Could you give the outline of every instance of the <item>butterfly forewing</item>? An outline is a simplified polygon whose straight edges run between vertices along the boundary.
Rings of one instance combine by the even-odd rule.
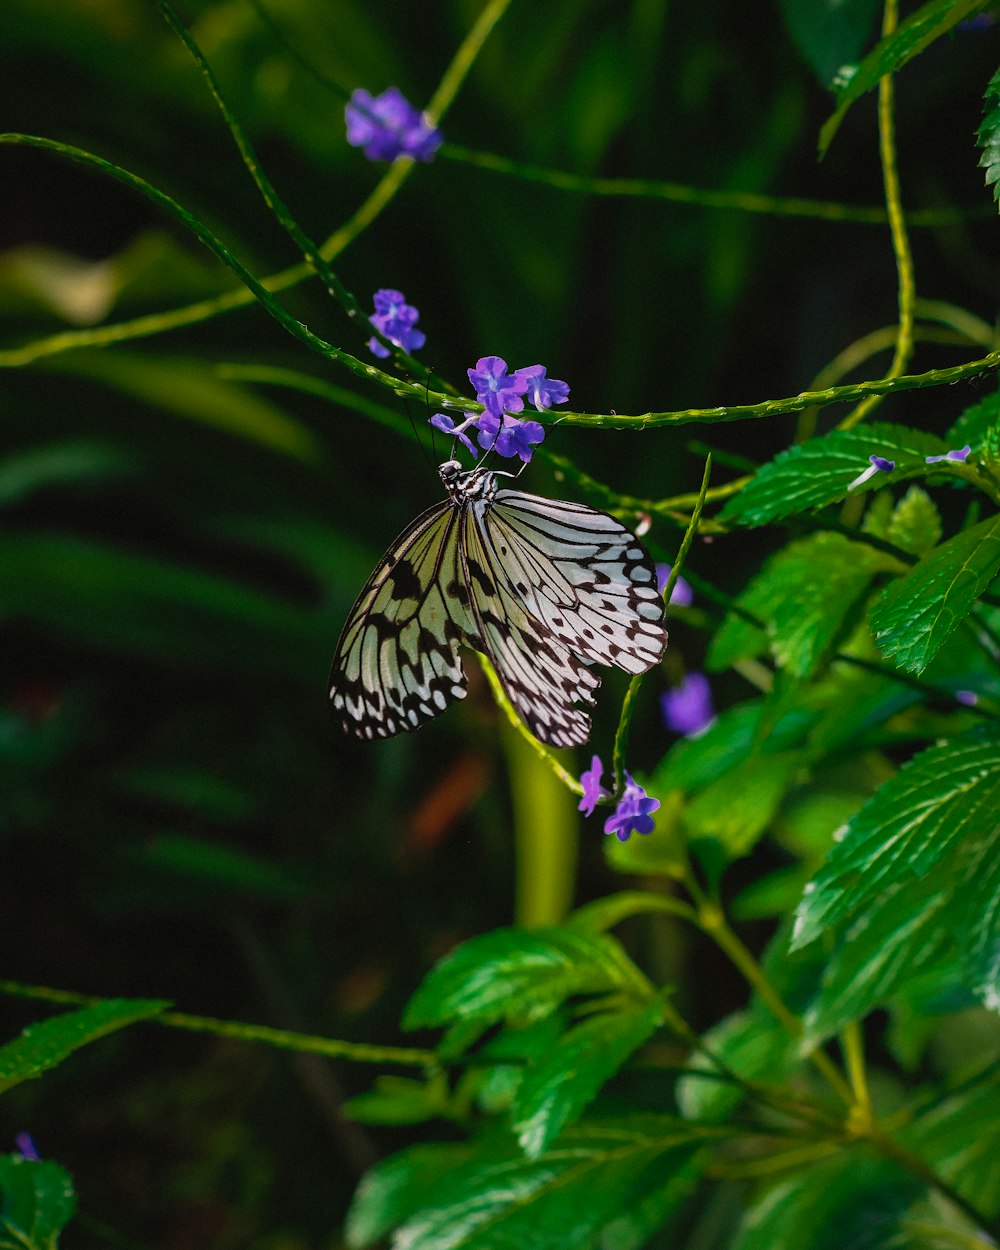
[[[462,641],[478,646],[458,556],[458,510],[451,500],[422,513],[398,538],[373,573],[354,606],[343,629],[331,670],[330,701],[345,730],[361,737],[389,736],[420,725],[466,694],[466,681],[457,652]]]
[[[584,662],[616,666],[632,674],[641,673],[659,662],[667,642],[662,600],[658,592],[655,564],[640,542],[616,518],[583,505],[547,499],[514,491],[499,491],[483,522],[495,551],[529,612]]]

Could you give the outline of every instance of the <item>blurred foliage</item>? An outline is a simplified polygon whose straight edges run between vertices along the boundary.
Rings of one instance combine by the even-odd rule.
[[[545,445],[622,496],[621,515],[697,487],[709,444],[721,483],[766,466],[703,527],[687,559],[696,604],[671,610],[671,649],[638,696],[628,761],[662,802],[654,836],[605,849],[595,820],[571,850],[577,800],[514,744],[474,663],[468,699],[419,732],[373,745],[341,739],[326,721],[325,675],[342,621],[381,550],[439,491],[424,405],[399,400],[311,355],[253,303],[154,334],[159,314],[238,291],[233,274],[148,200],[48,152],[1,146],[0,353],[51,340],[54,349],[0,375],[4,435],[0,463],[0,925],[4,977],[113,999],[36,1025],[41,1008],[9,993],[0,999],[0,1079],[15,1075],[0,1104],[0,1153],[28,1130],[46,1163],[0,1154],[0,1246],[51,1246],[78,1203],[65,1245],[306,1249],[365,1243],[400,1228],[410,1248],[714,1246],[974,1245],[970,1214],[913,1175],[913,1151],[968,1203],[996,1218],[996,1079],[965,1081],[997,1056],[996,762],[997,644],[995,495],[974,493],[973,468],[925,461],[963,444],[1000,473],[995,382],[990,374],[885,399],[878,423],[832,432],[844,409],[637,432],[555,425]],[[921,320],[911,373],[972,361],[992,347],[999,270],[974,136],[994,182],[997,35],[960,1],[913,6],[892,41],[876,44],[879,4],[583,1],[567,6],[512,4],[489,36],[442,126],[449,143],[573,174],[664,180],[706,190],[877,207],[884,201],[872,89],[898,68],[896,126],[906,208],[971,210],[909,234],[919,291],[949,300]],[[824,386],[827,363],[897,321],[897,276],[886,226],[563,191],[445,156],[421,168],[332,265],[366,309],[376,288],[399,287],[420,309],[433,376],[458,382],[480,354],[547,364],[581,411],[635,413],[755,402]],[[0,9],[6,130],[56,139],[120,164],[170,194],[262,279],[302,260],[256,192],[202,76],[150,0],[8,0]],[[324,240],[349,219],[384,173],[344,143],[343,93],[394,85],[423,105],[483,8],[480,0],[405,7],[382,0],[186,0],[182,13],[275,186],[310,236]],[[398,1044],[403,1011],[425,1045],[443,1027],[445,1069],[373,1080],[362,1065],[162,1027],[152,995],[190,1013],[358,1043]],[[862,1154],[794,1034],[776,1016],[756,967],[813,1045],[837,1032],[857,1097],[901,1128],[900,1156]],[[795,1148],[817,1171],[784,1169],[770,1133],[799,1106],[766,1102],[762,1135],[724,1155],[747,1090],[705,1071],[709,1052],[747,1082],[782,1082],[821,1108]],[[708,666],[720,714],[703,738],[677,742],[658,718],[658,693]],[[280,294],[292,315],[335,346],[367,359],[362,338],[314,280]],[[899,812],[925,814],[888,877],[869,876],[871,848]],[[595,717],[593,747],[608,759],[626,681],[608,676]],[[656,511],[646,540],[658,559],[673,560],[690,505]],[[531,492],[576,498],[570,475],[539,456],[523,480]],[[566,899],[591,903],[613,890],[614,868],[644,887],[565,923]],[[860,351],[835,382],[878,377],[887,370],[891,333],[877,356]],[[894,498],[879,477],[848,493],[870,452],[895,457]],[[148,315],[150,334],[100,347],[86,333]],[[681,902],[688,845],[706,898]],[[859,1019],[867,1025],[870,1089],[858,1092]],[[708,902],[742,921],[713,940]],[[699,1182],[708,1151],[723,1142],[714,1189]],[[821,164],[815,146],[831,113],[840,126]],[[30,1026],[55,1040],[50,1063],[32,1044]],[[814,877],[797,936],[788,920]],[[951,696],[977,692],[978,712]]]

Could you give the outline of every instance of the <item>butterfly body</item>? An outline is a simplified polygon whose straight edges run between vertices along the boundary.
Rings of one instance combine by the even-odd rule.
[[[580,504],[557,501],[498,487],[497,474],[484,468],[464,470],[458,461],[447,461],[438,470],[450,497],[417,517],[382,558],[353,607],[339,641],[331,672],[330,701],[343,729],[363,738],[384,737],[417,727],[467,693],[458,650],[464,646],[487,655],[517,713],[537,739],[558,747],[585,742],[591,719],[576,704],[592,704],[600,680],[590,667],[597,662],[638,674],[659,661],[667,641],[653,560],[635,537],[613,517]]]

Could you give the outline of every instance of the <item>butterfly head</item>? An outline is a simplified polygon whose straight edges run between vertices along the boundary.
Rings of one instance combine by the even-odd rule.
[[[496,492],[495,473],[482,467],[473,468],[469,470],[465,469],[459,461],[449,460],[439,466],[439,474],[451,497],[460,502],[467,502],[483,498],[490,500]]]

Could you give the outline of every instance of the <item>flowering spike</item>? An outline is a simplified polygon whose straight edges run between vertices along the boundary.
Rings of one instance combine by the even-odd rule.
[[[363,149],[367,158],[374,161],[392,161],[402,154],[423,162],[430,161],[444,139],[440,131],[430,126],[422,113],[407,101],[397,87],[391,87],[375,98],[362,88],[354,91],[345,111],[348,144]]]
[[[546,378],[546,366],[536,365],[516,370],[514,376],[527,384],[526,394],[530,403],[538,410],[549,409],[553,403],[566,403],[570,387],[563,381]]]
[[[664,692],[661,696],[661,711],[665,725],[672,732],[689,737],[697,736],[713,722],[715,715],[710,686],[706,676],[698,671],[687,674],[679,687]]]
[[[578,805],[578,809],[588,816],[592,815],[600,798],[609,796],[609,792],[600,784],[603,772],[603,765],[599,756],[595,754],[592,758],[590,769],[583,772],[580,778],[580,783],[583,788],[583,796]]]
[[[613,813],[605,822],[604,831],[607,835],[613,834],[622,842],[627,841],[633,832],[644,836],[652,833],[654,826],[653,814],[660,806],[660,801],[647,795],[644,787],[634,781],[630,774],[626,771],[624,775],[626,780],[626,788]]]
[[[524,406],[523,396],[528,389],[528,383],[516,374],[508,374],[506,361],[497,356],[479,358],[475,368],[468,370],[468,377],[475,390],[477,400],[484,405],[487,413],[498,419],[506,412],[520,412]]]
[[[495,450],[500,457],[508,458],[519,457],[525,464],[530,461],[534,449],[533,445],[541,443],[546,435],[544,429],[539,423],[529,420],[522,420],[506,414],[500,419],[489,413],[484,413],[479,416],[477,424],[479,445],[485,450]]]
[[[848,485],[847,490],[852,490],[864,483],[878,472],[891,473],[895,468],[895,462],[874,454],[869,456],[870,467],[865,470]]]
[[[925,458],[926,463],[931,464],[944,461],[965,462],[971,453],[971,446],[967,444],[963,448],[959,449],[951,450],[944,454],[935,456],[930,456]]]
[[[368,319],[384,336],[409,354],[425,345],[426,337],[422,331],[414,329],[420,312],[413,306],[406,303],[402,292],[391,289],[380,289],[373,297],[375,313]],[[381,358],[387,358],[391,353],[375,337],[368,342],[369,351]]]

